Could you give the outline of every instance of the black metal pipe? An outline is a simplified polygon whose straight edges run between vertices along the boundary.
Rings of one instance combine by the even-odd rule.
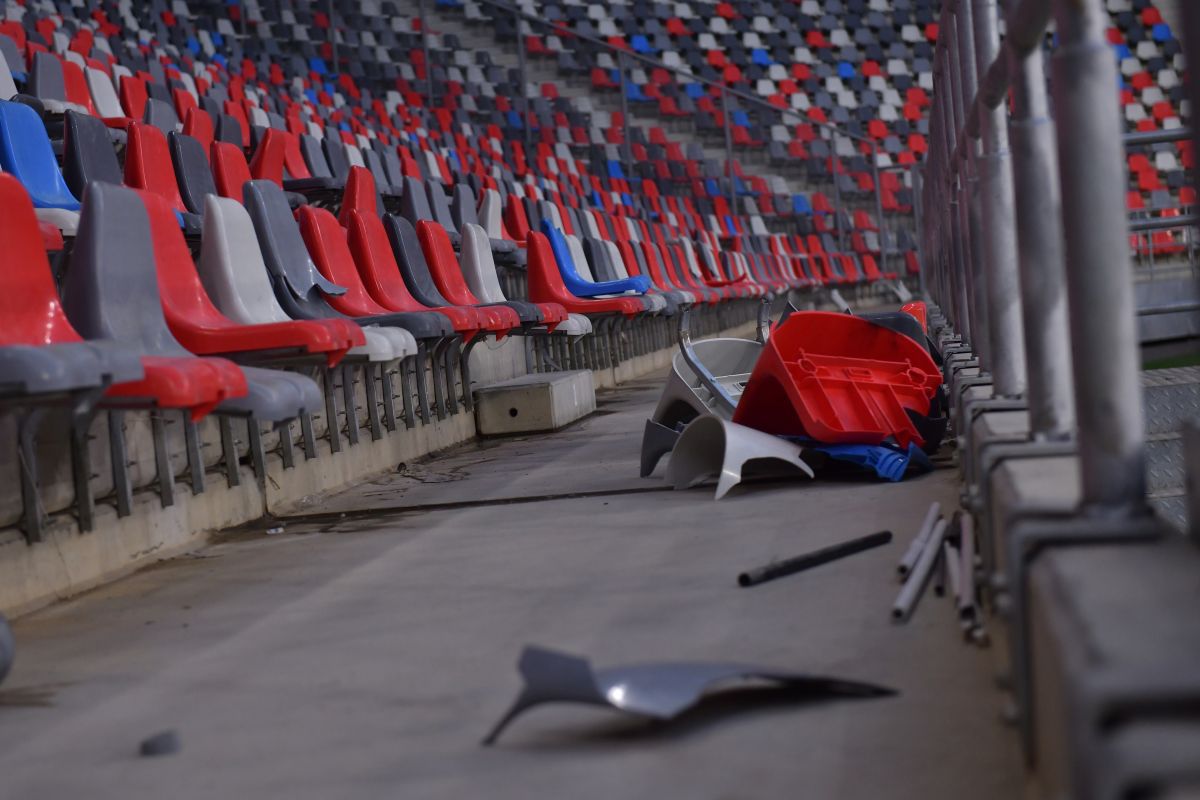
[[[892,541],[893,535],[891,531],[883,531],[832,545],[806,554],[776,562],[739,574],[737,580],[739,586],[744,588],[758,585],[782,577],[790,575],[864,551],[888,544]]]

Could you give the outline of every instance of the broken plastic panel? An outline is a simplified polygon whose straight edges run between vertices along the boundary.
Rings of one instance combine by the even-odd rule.
[[[549,703],[573,703],[607,707],[646,719],[669,720],[695,705],[711,690],[741,684],[766,684],[804,692],[814,697],[872,698],[894,695],[894,690],[872,684],[780,670],[733,662],[670,662],[628,665],[597,670],[584,658],[535,646],[526,646],[517,664],[525,684],[515,702],[483,740],[483,745],[491,745],[515,718],[531,707]]]
[[[906,449],[910,443],[925,444],[924,436],[908,412],[928,417],[942,377],[928,351],[914,339],[862,318],[827,312],[797,312],[774,331],[756,365],[733,417],[734,421],[771,434],[807,437],[825,443],[880,444],[890,438]]]
[[[704,416],[693,421],[680,436],[667,467],[666,479],[677,490],[687,489],[704,480],[717,478],[717,487],[714,499],[719,500],[743,480],[745,472],[749,466],[759,475],[794,475],[798,472],[809,479],[815,474],[804,458],[804,449],[797,444],[714,416]]]

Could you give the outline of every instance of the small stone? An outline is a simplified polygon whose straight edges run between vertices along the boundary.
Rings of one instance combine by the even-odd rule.
[[[143,740],[139,746],[139,754],[144,757],[155,757],[175,754],[181,750],[181,741],[177,732],[173,730],[167,730],[155,734]]]
[[[266,532],[267,535],[278,535],[284,533],[284,526],[276,526],[267,529]]]

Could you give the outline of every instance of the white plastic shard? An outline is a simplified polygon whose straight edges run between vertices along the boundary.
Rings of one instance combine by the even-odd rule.
[[[666,479],[678,492],[716,477],[717,485],[714,499],[719,500],[741,482],[748,464],[763,468],[770,466],[772,474],[801,474],[811,479],[815,473],[803,458],[803,448],[786,440],[708,414],[695,420],[684,429],[676,443],[667,467]]]

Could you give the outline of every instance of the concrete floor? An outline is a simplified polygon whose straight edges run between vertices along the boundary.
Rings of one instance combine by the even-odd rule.
[[[257,528],[16,622],[19,661],[0,695],[0,798],[420,797],[955,798],[1013,798],[1025,790],[1014,737],[999,721],[992,653],[962,644],[948,603],[929,597],[906,627],[889,622],[895,563],[931,501],[953,502],[955,473],[947,469],[908,483],[780,483],[743,488],[716,504],[709,489],[665,492],[660,478],[636,478],[641,427],[660,385],[653,379],[601,397],[599,414],[557,435],[504,440],[469,446],[300,509],[279,535]],[[514,660],[527,642],[585,654],[598,666],[658,659],[737,660],[882,683],[901,692],[886,700],[778,703],[746,693],[712,701],[669,725],[646,725],[594,707],[543,707],[517,720],[494,749],[480,748],[478,740],[511,702],[519,686]],[[892,545],[755,589],[736,588],[738,570],[886,527],[898,534]],[[183,749],[173,756],[139,758],[138,742],[167,728],[178,732]]]

